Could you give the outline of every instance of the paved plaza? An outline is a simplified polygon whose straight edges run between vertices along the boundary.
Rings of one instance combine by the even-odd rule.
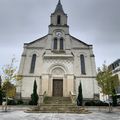
[[[0,120],[120,120],[120,112],[118,111],[113,111],[113,113],[109,113],[106,111],[92,111],[92,113],[88,114],[74,114],[58,113],[25,113],[24,110],[12,109],[10,110],[7,111],[9,112],[2,112],[4,111],[0,110]]]

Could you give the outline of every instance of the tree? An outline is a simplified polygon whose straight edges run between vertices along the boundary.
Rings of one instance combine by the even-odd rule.
[[[119,79],[117,74],[113,76],[112,77],[111,79],[113,80],[110,82],[114,82],[111,84],[113,85],[112,88],[112,96],[113,106],[116,106],[117,104],[117,99],[116,92],[116,88],[119,84]],[[117,83],[115,82],[118,81]],[[118,84],[118,85],[117,86],[117,84]],[[116,86],[116,87],[115,88],[115,86]]]
[[[0,75],[0,106],[2,104],[2,100],[3,94],[1,86],[2,80]]]
[[[14,65],[15,61],[15,57],[14,59],[13,57],[10,64],[7,64],[2,68],[3,72],[2,76],[3,80],[3,82],[6,81],[12,82],[13,83],[16,79],[16,67]]]
[[[82,90],[82,86],[81,81],[78,89],[78,91],[77,104],[78,106],[82,106],[83,100]]]
[[[3,92],[1,88],[0,89],[0,106],[2,104]]]
[[[113,102],[113,106],[116,106],[117,104],[117,100],[116,91],[117,90],[113,89],[113,93],[112,98]]]
[[[96,78],[98,82],[98,84],[101,88],[103,94],[110,96],[108,97],[112,96],[116,96],[116,92],[115,91],[116,89],[119,85],[119,80],[117,75],[113,75],[111,70],[110,70],[106,64],[103,64],[102,69],[98,68],[98,71],[97,78]]]
[[[7,98],[10,97],[14,97],[15,95],[15,85],[14,85],[17,79],[16,78],[17,74],[16,76],[17,72],[16,74],[16,67],[14,67],[15,59],[16,58],[12,58],[11,63],[6,65],[2,68],[3,72],[2,79],[3,77],[3,81],[2,88],[4,91]]]
[[[34,80],[33,91],[33,93],[31,95],[31,102],[33,105],[37,105],[38,101],[37,86],[36,80]]]
[[[14,84],[13,84],[9,81],[4,81],[3,86],[2,84],[2,89],[5,93],[6,97],[14,98],[14,97],[16,94],[16,88]]]
[[[3,73],[2,76],[3,83],[2,84],[2,88],[5,94],[6,99],[6,103],[7,105],[7,101],[8,97],[14,97],[15,96],[16,88],[15,89],[16,86],[15,85],[17,80],[21,80],[22,79],[21,75],[17,75],[17,71],[15,70],[18,69],[14,66],[15,62],[15,58],[12,58],[11,63],[6,65],[2,68]]]

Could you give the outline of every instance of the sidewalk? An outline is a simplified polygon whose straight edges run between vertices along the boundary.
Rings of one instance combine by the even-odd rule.
[[[28,105],[8,105],[8,109],[7,107],[8,110],[17,111],[26,111],[24,110],[29,109],[36,106]],[[100,112],[106,112],[110,109],[109,108],[108,106],[85,106],[84,108],[87,110],[91,111],[95,112],[93,111]],[[120,112],[120,106],[116,106],[118,107],[112,107],[113,112]],[[0,112],[2,110],[2,106],[0,104]]]
[[[7,108],[7,110],[16,110],[23,111],[30,108],[35,107],[31,105],[8,105]],[[2,105],[0,105],[0,112],[2,109]]]
[[[96,111],[101,112],[108,112],[109,110],[109,106],[87,106],[83,107],[87,110],[94,111],[98,112]],[[120,106],[116,106],[118,107],[112,107],[112,112],[120,112]]]
[[[114,112],[110,113],[101,111],[96,111],[98,110],[97,107],[89,107],[87,108],[93,110],[94,108],[94,111],[89,114],[77,114],[61,113],[25,113],[23,110],[27,108],[29,108],[29,106],[11,106],[11,110],[10,110],[7,112],[0,112],[0,120],[120,120],[120,112]],[[118,110],[118,108],[115,108],[115,110]]]

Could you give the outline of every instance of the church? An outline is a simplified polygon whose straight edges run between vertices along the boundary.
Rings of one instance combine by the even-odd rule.
[[[23,100],[30,100],[31,95],[33,91],[33,87],[34,81],[35,79],[37,83],[37,92],[39,96],[40,102],[41,102],[45,95],[50,97],[54,96],[55,98],[56,96],[63,97],[68,97],[73,96],[77,97],[78,93],[78,88],[81,81],[82,87],[82,91],[84,100],[92,100],[97,99],[99,94],[97,81],[96,80],[96,72],[95,57],[93,53],[93,46],[88,44],[69,34],[69,26],[67,22],[68,15],[67,17],[67,15],[64,11],[60,0],[59,0],[54,12],[51,14],[50,19],[51,19],[50,24],[48,27],[48,34],[36,40],[29,43],[25,43],[24,45],[24,49],[21,58],[21,60],[18,74],[23,75],[22,80],[18,82],[17,92]]]

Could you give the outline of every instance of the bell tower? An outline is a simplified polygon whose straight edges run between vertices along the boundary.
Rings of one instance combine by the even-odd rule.
[[[70,51],[69,51],[71,46],[70,45],[69,30],[69,26],[67,24],[67,19],[68,19],[67,15],[64,11],[60,0],[59,0],[56,6],[55,11],[51,14],[50,23],[49,27],[48,38],[46,46],[46,53],[51,53],[51,52],[55,54],[59,53],[63,54],[61,53],[70,53]]]
[[[51,14],[51,19],[49,27],[49,34],[52,34],[55,30],[59,31],[63,31],[65,35],[66,34],[69,34],[69,26],[67,24],[67,14],[65,14],[65,13],[62,6],[61,1],[59,0],[55,10],[54,13]]]

